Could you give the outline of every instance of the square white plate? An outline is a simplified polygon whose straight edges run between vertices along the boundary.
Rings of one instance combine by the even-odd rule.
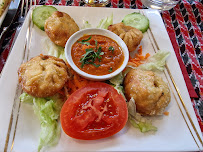
[[[159,12],[154,10],[117,9],[113,8],[100,8],[82,7],[54,6],[60,11],[68,13],[76,22],[81,29],[84,21],[88,21],[94,28],[98,25],[100,20],[109,16],[113,13],[113,22],[117,23],[121,22],[124,16],[133,12],[139,12],[147,16],[150,21],[150,29],[145,33],[141,44],[143,48],[143,54],[149,53],[152,55],[159,49],[172,52],[167,61],[168,68],[176,84],[180,91],[181,96],[184,102],[185,110],[171,81],[170,75],[166,70],[162,75],[163,79],[168,83],[171,91],[171,102],[166,110],[169,112],[169,116],[161,116],[153,118],[153,124],[158,127],[158,131],[154,133],[150,132],[146,133],[142,133],[137,129],[133,128],[130,124],[126,125],[123,130],[111,137],[104,139],[92,141],[85,141],[73,139],[68,136],[61,130],[61,137],[58,145],[44,150],[51,151],[198,151],[203,149],[201,141],[202,137],[200,129],[191,102],[181,71],[172,46]],[[43,39],[47,37],[44,31],[40,30],[29,21],[31,12],[30,12],[27,17],[21,30],[11,53],[3,70],[0,82],[0,106],[0,118],[1,122],[0,129],[0,151],[6,150],[17,152],[37,151],[40,129],[40,123],[36,116],[35,116],[31,105],[20,103],[18,98],[21,93],[21,89],[18,84],[18,78],[17,71],[22,62],[27,60],[42,53],[47,54],[43,49]],[[28,28],[30,26],[30,43],[25,41]],[[193,124],[190,123],[188,116],[192,119]],[[27,51],[24,51],[25,46],[27,47]]]

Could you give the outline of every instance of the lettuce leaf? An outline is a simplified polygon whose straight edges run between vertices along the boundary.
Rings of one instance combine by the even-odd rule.
[[[119,73],[119,74],[109,80],[111,83],[117,86],[117,85],[121,85],[123,82],[124,77],[123,77],[122,73]]]
[[[143,69],[144,70],[151,70],[153,71],[158,70],[162,71],[164,70],[167,57],[170,55],[170,52],[165,51],[161,50],[159,51],[151,57],[149,59],[146,63],[139,66],[139,68]]]
[[[22,93],[19,98],[20,98],[20,100],[21,102],[33,104],[33,99],[34,97],[26,93]]]
[[[60,127],[58,123],[58,120],[60,113],[61,108],[63,104],[63,101],[58,94],[52,97],[44,98],[39,98],[28,95],[30,94],[24,93],[20,95],[20,101],[26,103],[33,103],[33,106],[34,112],[38,117],[40,121],[41,125],[40,139],[38,147],[38,151],[40,151],[43,147],[48,146],[53,146],[57,144],[59,140],[60,136]]]
[[[123,76],[122,72],[120,73],[114,77],[109,80],[111,86],[112,85],[117,91],[117,92],[121,94],[121,96],[122,94],[125,100],[126,100],[124,93],[124,89],[122,85],[124,77]]]
[[[88,21],[84,21],[83,19],[83,24],[82,29],[91,28],[92,26]]]
[[[131,117],[129,117],[129,120],[133,127],[137,128],[143,133],[150,131],[157,131],[157,127],[153,126],[151,123],[145,122],[140,122],[134,121],[136,120]]]
[[[135,102],[133,98],[131,98],[128,103],[128,108],[129,118],[128,118],[133,127],[137,128],[143,133],[150,131],[157,131],[157,127],[153,126],[150,120],[142,116],[138,113],[136,111],[136,107]]]
[[[43,46],[44,50],[49,54],[47,55],[55,56],[55,57],[63,59],[65,61],[66,61],[65,52],[64,53],[64,48],[53,43],[49,38],[45,38],[43,44]]]
[[[111,16],[104,18],[106,19],[101,19],[98,26],[96,27],[98,28],[107,29],[108,27],[108,26],[113,24],[113,14],[111,14]]]

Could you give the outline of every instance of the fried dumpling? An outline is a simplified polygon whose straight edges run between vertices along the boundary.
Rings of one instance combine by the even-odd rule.
[[[151,71],[146,71],[139,69],[131,69],[126,76],[124,82],[124,88],[126,97],[129,101],[132,97],[134,100],[136,105],[136,109],[140,114],[147,115],[161,115],[170,102],[171,99],[170,92],[168,85],[164,82],[162,78]]]
[[[64,85],[68,79],[69,78],[67,70],[68,70],[66,65],[65,62],[61,59],[57,58],[53,56],[44,55],[40,55],[33,58],[27,62],[22,64],[19,69],[18,72],[19,78],[19,82],[21,85],[23,90],[27,93],[33,96],[38,97],[46,97],[51,96],[55,94],[62,89]]]
[[[56,11],[45,21],[45,31],[50,39],[51,39],[51,41],[55,43],[55,44],[60,46],[65,47],[65,45],[70,36],[79,30],[79,28],[75,21],[66,13],[62,12]]]
[[[108,29],[109,30],[118,35],[126,44],[128,48],[128,49],[130,52],[135,50],[140,43],[143,37],[143,35],[141,31],[133,27],[124,25],[122,22],[121,23],[115,24],[109,26]]]

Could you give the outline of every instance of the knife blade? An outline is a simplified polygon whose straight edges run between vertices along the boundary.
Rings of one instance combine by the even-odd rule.
[[[11,23],[12,25],[12,21],[16,18],[15,17],[17,14],[18,8],[20,1],[21,0],[14,0],[16,1],[11,1],[8,11],[2,24],[0,29],[0,33],[1,33],[4,27],[8,27]]]
[[[16,1],[12,1],[9,7],[8,11],[4,20],[0,29],[0,51],[1,49],[2,51],[1,46],[2,48],[2,44],[6,35],[10,28],[12,24],[18,16],[18,12],[20,9],[20,5],[19,5],[21,0],[14,0]],[[1,55],[1,51],[0,52]]]

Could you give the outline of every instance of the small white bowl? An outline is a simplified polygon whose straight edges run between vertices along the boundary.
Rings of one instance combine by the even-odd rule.
[[[110,79],[120,73],[126,66],[128,62],[129,58],[129,52],[127,47],[123,40],[118,36],[112,32],[108,30],[102,29],[93,28],[89,28],[87,29],[81,30],[75,33],[70,37],[66,43],[65,48],[65,55],[67,60],[69,64],[73,69],[75,71],[80,75],[90,80],[101,81],[105,80]],[[122,65],[115,71],[109,74],[103,75],[98,75],[100,76],[89,74],[79,69],[74,63],[71,55],[72,45],[80,38],[84,36],[85,35],[102,35],[110,38],[117,42],[122,49],[124,56],[124,60]]]

